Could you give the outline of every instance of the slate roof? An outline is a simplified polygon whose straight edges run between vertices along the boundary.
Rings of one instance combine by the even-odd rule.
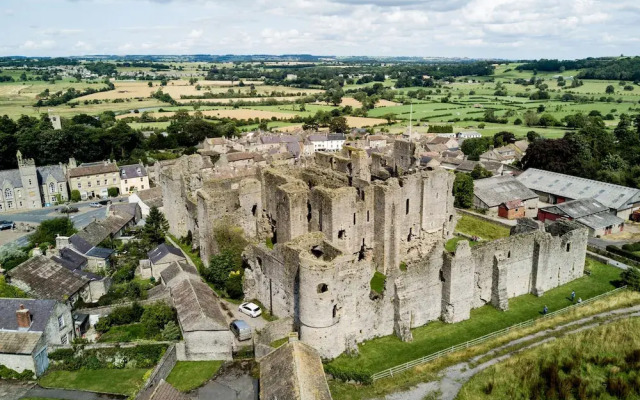
[[[149,199],[150,200],[163,197],[162,196],[162,188],[158,186],[153,188],[140,191],[136,192],[136,194],[140,200],[146,203]]]
[[[181,250],[175,247],[163,243],[147,253],[148,256],[152,263],[156,264],[166,256],[172,254],[179,257],[184,258],[184,256]]]
[[[142,177],[149,176],[145,168],[142,164],[134,164],[130,165],[127,165],[119,167],[121,179],[129,179],[138,177]]]
[[[20,280],[30,287],[29,293],[37,298],[44,299],[51,299],[63,301],[83,288],[91,279],[68,269],[53,260],[43,256],[35,256],[21,264],[9,272],[11,279]]]
[[[67,180],[64,170],[61,165],[52,165],[48,166],[44,166],[36,168],[38,175],[39,182],[41,185],[45,183],[48,177],[51,176],[58,182],[66,182]]]
[[[22,304],[28,310],[32,317],[32,323],[30,327],[27,331],[40,332],[44,331],[54,309],[56,304],[55,300],[18,299],[17,299],[0,298],[0,331],[6,330],[13,331],[18,331],[16,312]]]
[[[129,219],[134,219],[137,213],[138,204],[134,203],[119,203],[110,205],[110,210],[118,216]]]
[[[529,189],[518,180],[509,175],[503,175],[474,181],[474,195],[489,207],[494,207],[513,200],[521,200],[525,201],[531,199],[537,198],[539,196]]]
[[[266,144],[287,143],[292,143],[301,141],[300,137],[299,137],[292,135],[282,135],[278,136],[266,135],[265,136],[261,136],[259,139],[262,144]]]
[[[332,141],[344,141],[346,140],[346,136],[343,134],[339,134],[336,133],[332,134],[328,134],[327,136],[327,140]]]
[[[246,152],[236,152],[234,153],[229,153],[227,154],[227,158],[228,162],[233,162],[245,160],[253,160],[255,155],[254,153]]]
[[[386,136],[382,135],[371,135],[373,136],[368,136],[367,140],[368,139],[370,141],[383,141],[381,140],[387,141],[388,139]]]
[[[260,399],[269,400],[287,399],[292,400],[312,399],[317,400],[330,400],[331,396],[328,386],[319,354],[315,349],[301,342],[290,342],[280,347],[260,360]]]
[[[86,253],[86,255],[91,257],[105,259],[111,256],[114,252],[114,250],[105,248],[97,247],[93,247],[91,250]]]
[[[308,140],[312,142],[328,141],[327,136],[328,135],[318,134],[313,134],[308,136]]]
[[[110,236],[115,234],[122,230],[133,218],[132,216],[126,217],[119,215],[112,215],[101,221],[93,221],[80,231],[75,234],[70,238],[71,242],[80,251],[85,254],[92,247],[96,246]],[[84,240],[84,242],[91,246],[87,249],[87,245],[79,242],[77,238]],[[77,243],[80,243],[80,248]]]
[[[624,220],[610,213],[608,207],[593,199],[578,199],[542,208],[541,210],[546,212],[565,217],[570,218],[587,226],[593,229],[597,229],[612,226],[617,226],[623,223]]]
[[[60,257],[55,257],[57,262],[68,268],[73,269],[78,269],[87,263],[87,259],[82,255],[68,248],[61,248],[60,251]]]
[[[84,254],[90,250],[93,246],[93,245],[88,242],[82,237],[76,234],[75,234],[69,238],[70,242],[80,253]]]
[[[0,170],[0,186],[3,186],[7,180],[11,186],[15,188],[22,188],[22,183],[19,170],[15,169],[13,170]]]
[[[640,202],[640,190],[612,184],[538,169],[530,168],[518,176],[517,179],[529,188],[535,191],[552,194],[570,199],[593,198],[611,209],[620,210],[631,208],[633,203]]]
[[[115,163],[110,163],[106,164],[102,162],[99,163],[83,164],[75,168],[69,170],[69,177],[72,178],[86,176],[101,174],[110,173],[118,173],[118,169]]]
[[[29,355],[33,353],[36,346],[42,336],[42,332],[8,332],[0,331],[0,353],[9,354],[18,354]]]

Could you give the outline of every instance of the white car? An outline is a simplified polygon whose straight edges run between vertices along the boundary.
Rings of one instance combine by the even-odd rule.
[[[253,318],[255,318],[261,315],[262,311],[261,311],[260,307],[253,303],[249,302],[245,302],[240,305],[238,309],[239,309],[239,311]]]

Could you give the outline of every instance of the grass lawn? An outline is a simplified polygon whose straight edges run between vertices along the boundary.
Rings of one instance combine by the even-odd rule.
[[[167,378],[166,381],[182,392],[187,392],[199,387],[212,378],[225,361],[178,361]]]
[[[371,289],[376,292],[380,294],[382,294],[384,290],[385,280],[386,282],[386,276],[380,272],[376,271],[373,276],[370,282]]]
[[[99,342],[129,342],[134,341],[138,339],[147,339],[147,338],[144,326],[140,323],[135,323],[131,324],[117,326],[113,326],[106,332],[100,337]]]
[[[290,338],[286,337],[274,341],[270,343],[270,346],[274,348],[278,348],[287,343],[289,339]]]
[[[333,366],[340,367],[355,368],[372,372],[377,372],[433,353],[521,322],[540,316],[544,305],[548,305],[549,313],[573,304],[568,298],[572,290],[576,290],[576,298],[580,297],[585,300],[615,288],[611,281],[618,280],[621,270],[589,259],[586,268],[593,273],[589,276],[584,276],[574,281],[551,290],[539,297],[529,294],[509,299],[509,311],[500,311],[490,305],[471,310],[471,319],[453,324],[436,321],[412,330],[413,342],[403,342],[394,335],[374,339],[359,345],[360,356],[354,357],[343,355],[330,362]]]
[[[39,380],[39,384],[43,387],[50,388],[58,388],[91,391],[106,393],[128,395],[134,394],[143,383],[146,375],[150,370],[146,369],[97,369],[99,370],[55,371],[50,371]]]
[[[477,236],[485,240],[494,240],[509,236],[510,229],[504,226],[484,220],[480,218],[465,214],[460,219],[457,224],[455,231],[472,236]]]
[[[467,241],[469,242],[471,247],[472,247],[478,244],[480,242],[475,241],[471,241],[462,237],[456,236],[447,241],[445,245],[445,250],[452,253],[455,252],[456,246],[458,242],[463,241]]]
[[[637,369],[640,356],[637,349],[640,348],[640,318],[628,318],[562,338],[510,358],[479,373],[463,386],[457,398],[461,400],[535,398],[565,398],[636,399],[640,398],[640,380]]]

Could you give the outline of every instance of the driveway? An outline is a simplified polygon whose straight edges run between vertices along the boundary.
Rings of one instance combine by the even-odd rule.
[[[7,381],[3,381],[0,384],[0,400],[14,400],[19,399],[25,395],[34,384],[32,383],[20,383]]]
[[[221,299],[221,302],[225,304],[233,315],[231,318],[227,313],[227,318],[232,319],[236,319],[246,321],[255,333],[256,330],[262,330],[268,322],[261,316],[253,318],[239,311],[238,308],[239,305],[232,303],[224,299]]]

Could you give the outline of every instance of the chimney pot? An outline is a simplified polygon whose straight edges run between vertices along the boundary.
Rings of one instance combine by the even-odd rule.
[[[20,309],[16,311],[16,313],[18,328],[29,328],[31,325],[32,319],[28,309],[25,309],[23,304],[20,304]]]

